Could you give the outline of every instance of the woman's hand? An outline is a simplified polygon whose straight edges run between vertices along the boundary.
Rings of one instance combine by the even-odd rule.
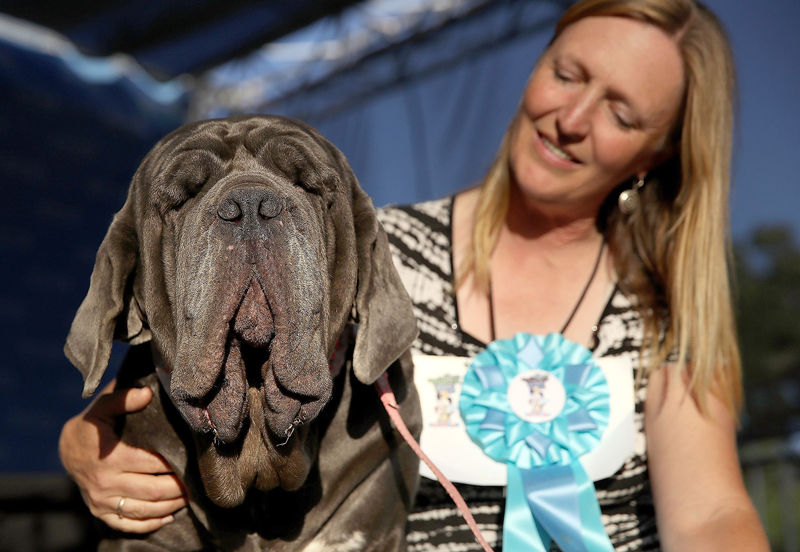
[[[161,456],[145,450],[132,447],[121,442],[114,430],[115,417],[144,409],[153,397],[150,388],[113,391],[113,381],[85,411],[69,420],[63,427],[59,444],[59,451],[62,463],[81,490],[82,495],[92,514],[100,519],[113,529],[133,533],[148,533],[174,520],[172,514],[187,505],[183,489],[171,468]],[[119,516],[118,509],[122,498],[125,499]]]

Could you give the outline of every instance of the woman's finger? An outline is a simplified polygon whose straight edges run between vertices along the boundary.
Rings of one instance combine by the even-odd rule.
[[[98,516],[101,520],[114,530],[131,533],[137,533],[141,534],[155,531],[165,525],[174,521],[174,517],[171,515],[161,518],[157,518],[142,520],[128,518],[124,517],[120,518],[115,511],[114,513],[105,513]]]
[[[154,475],[135,473],[125,473],[116,478],[113,491],[109,490],[108,495],[113,496],[124,496],[143,501],[156,502],[183,498],[185,493],[175,474]]]
[[[173,514],[187,505],[186,500],[181,498],[159,501],[144,501],[126,497],[120,508],[121,497],[110,497],[108,507],[109,513],[119,514],[124,518],[136,520],[146,520],[158,518],[160,519]]]
[[[134,388],[116,390],[106,394],[99,396],[87,410],[85,414],[87,418],[95,418],[108,424],[112,425],[117,417],[129,413],[140,411],[148,405],[152,398],[152,390],[148,387]]]
[[[107,459],[110,463],[119,468],[121,473],[164,474],[173,473],[173,469],[166,461],[163,457],[156,453],[143,449],[131,446],[123,442],[119,442],[110,453]]]

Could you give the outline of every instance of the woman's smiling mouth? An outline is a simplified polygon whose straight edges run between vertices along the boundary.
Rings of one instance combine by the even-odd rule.
[[[536,136],[536,145],[543,157],[557,166],[567,168],[571,168],[581,162],[568,152],[559,147],[555,143],[539,132],[535,130]]]

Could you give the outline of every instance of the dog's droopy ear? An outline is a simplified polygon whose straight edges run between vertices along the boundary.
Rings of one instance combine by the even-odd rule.
[[[129,288],[129,278],[135,269],[137,260],[137,241],[132,214],[132,199],[129,199],[116,215],[98,251],[88,293],[79,308],[71,326],[64,350],[67,357],[82,372],[84,379],[83,397],[93,394],[100,382],[109,361],[113,337],[136,344],[150,340],[151,334],[145,323],[139,306]]]
[[[355,185],[353,193],[354,202],[353,206],[358,256],[357,290],[355,303],[359,325],[354,351],[353,364],[354,373],[361,383],[371,384],[410,346],[418,334],[412,303],[394,266],[386,234],[377,219],[372,201],[361,188]]]

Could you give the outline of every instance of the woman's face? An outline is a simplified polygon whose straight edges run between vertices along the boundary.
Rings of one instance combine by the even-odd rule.
[[[566,28],[539,60],[526,88],[516,128],[511,141],[510,160],[514,178],[524,197],[540,206],[551,205],[568,213],[590,212],[595,214],[610,191],[626,179],[644,176],[648,170],[662,161],[670,154],[670,138],[684,94],[683,64],[677,45],[672,38],[656,27],[636,20],[619,17],[588,17]]]

